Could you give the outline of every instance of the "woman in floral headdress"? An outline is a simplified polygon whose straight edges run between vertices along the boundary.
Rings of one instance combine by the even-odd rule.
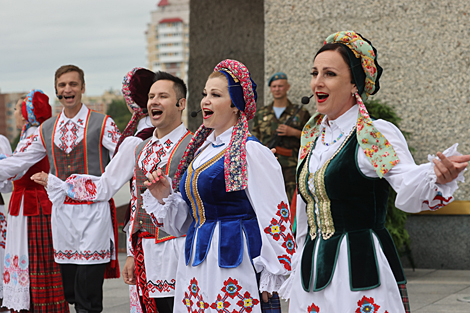
[[[406,292],[406,279],[392,239],[384,225],[385,221],[389,184],[397,192],[396,207],[409,213],[437,209],[453,200],[452,194],[457,188],[457,180],[463,180],[462,172],[470,158],[459,154],[455,145],[435,157],[430,157],[430,163],[418,166],[414,162],[403,136],[395,126],[383,120],[372,120],[362,102],[379,90],[379,79],[383,71],[377,61],[377,52],[370,42],[354,31],[344,31],[330,35],[314,58],[311,85],[318,111],[303,128],[297,175],[299,195],[297,201],[297,243],[299,248],[293,259],[293,273],[281,290],[281,296],[290,299],[290,312],[351,312],[398,313],[409,312],[409,304]]]
[[[54,262],[51,229],[51,203],[44,188],[34,182],[29,178],[36,172],[49,172],[49,163],[46,156],[22,175],[12,178],[14,187],[9,204],[9,215],[5,253],[3,276],[4,299],[3,306],[16,311],[25,310],[35,312],[68,312],[69,308],[64,296],[59,266]],[[14,114],[17,126],[21,131],[20,140],[14,153],[26,151],[31,143],[35,140],[40,140],[34,134],[39,125],[51,116],[51,108],[49,104],[49,98],[41,90],[35,89],[27,94],[26,98],[18,101]]]
[[[261,312],[262,304],[268,303],[269,296],[276,292],[290,270],[290,259],[295,249],[289,223],[289,208],[284,188],[281,169],[272,152],[249,134],[247,121],[253,117],[256,109],[256,87],[246,67],[238,61],[224,60],[218,64],[206,82],[201,103],[204,120],[188,147],[172,184],[158,170],[150,175],[148,185],[151,193],[143,193],[144,207],[154,219],[154,223],[173,235],[180,235],[187,232],[185,252],[178,265],[174,312],[191,312],[203,309],[213,312]]]

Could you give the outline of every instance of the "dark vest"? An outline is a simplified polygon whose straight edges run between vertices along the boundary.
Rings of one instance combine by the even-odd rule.
[[[202,263],[208,254],[213,232],[219,222],[219,268],[234,268],[240,265],[243,259],[244,241],[242,237],[246,237],[249,255],[252,259],[260,255],[261,247],[261,236],[256,215],[244,190],[229,192],[225,191],[224,158],[225,149],[217,155],[197,169],[193,169],[193,161],[189,166],[182,178],[180,185],[180,190],[183,198],[191,209],[193,216],[193,221],[188,231],[185,246],[185,254],[187,266],[194,252],[194,260],[192,266],[196,266]],[[197,234],[196,245],[193,244],[197,228]],[[257,140],[251,135],[248,140]],[[196,250],[193,252],[193,245]]]
[[[132,233],[133,234],[140,231],[142,236],[146,238],[155,238],[157,243],[175,238],[177,238],[166,233],[154,225],[150,217],[142,207],[143,200],[141,195],[146,190],[144,183],[147,179],[144,174],[143,170],[139,167],[138,162],[139,158],[145,147],[151,138],[148,139],[139,144],[136,148],[136,154],[135,173],[137,202]],[[172,150],[167,164],[162,168],[167,176],[173,177],[175,174],[181,159],[192,137],[191,133],[188,131],[180,140]]]
[[[90,110],[86,119],[85,131],[83,140],[68,154],[57,147],[54,143],[54,138],[58,120],[58,116],[53,117],[44,122],[41,126],[41,136],[47,152],[50,165],[51,173],[64,180],[72,174],[88,174],[100,177],[109,161],[109,152],[102,144],[102,140],[104,133],[107,116]]]
[[[320,234],[313,240],[308,233],[303,252],[301,263],[301,270],[302,284],[305,291],[310,291],[313,285],[313,291],[319,291],[327,287],[333,276],[339,251],[339,244],[344,236],[347,240],[349,256],[349,272],[350,290],[355,291],[372,289],[380,286],[380,278],[377,260],[372,234],[377,236],[397,282],[402,285],[406,281],[397,252],[390,234],[384,225],[385,223],[389,185],[385,179],[371,178],[364,176],[360,170],[356,160],[357,152],[360,148],[354,131],[349,137],[343,147],[333,158],[327,166],[324,175],[324,189],[330,202],[330,208],[335,230],[334,235],[325,240]],[[298,179],[302,179],[301,172],[303,167],[309,165],[310,153],[299,167]],[[318,244],[318,250],[316,262],[313,257]],[[311,281],[315,270],[315,282]]]

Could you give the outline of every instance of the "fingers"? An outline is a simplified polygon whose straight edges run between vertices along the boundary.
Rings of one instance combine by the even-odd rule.
[[[32,175],[30,179],[34,181],[34,182],[39,184],[45,187],[47,187],[47,182],[48,174],[44,172],[39,172]]]
[[[469,156],[465,155],[461,156],[455,156],[447,158],[440,151],[436,154],[439,159],[433,159],[434,166],[434,170],[437,178],[436,182],[442,184],[448,183],[456,178],[462,170],[463,170],[467,167],[468,163]]]
[[[149,181],[144,183],[147,187],[158,182],[164,182],[165,179],[163,171],[160,168],[155,171],[150,173],[149,173],[147,177],[148,180]]]
[[[263,291],[262,294],[262,298],[263,302],[267,303],[269,300],[269,298],[272,296],[267,296],[270,294],[266,291]]]

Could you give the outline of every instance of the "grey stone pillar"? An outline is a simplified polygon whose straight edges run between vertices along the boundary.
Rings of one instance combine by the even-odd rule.
[[[187,109],[189,113],[200,108],[201,95],[207,79],[217,63],[228,58],[237,60],[245,64],[250,71],[253,79],[258,86],[258,106],[264,103],[264,15],[263,0],[239,0],[235,1],[221,0],[206,0],[204,1],[190,1],[190,50],[188,76],[188,88],[189,92]],[[188,117],[188,126],[191,131],[195,131],[203,121],[200,113],[196,118]]]

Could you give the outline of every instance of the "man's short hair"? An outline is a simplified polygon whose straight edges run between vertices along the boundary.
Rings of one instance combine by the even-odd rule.
[[[187,89],[186,85],[182,79],[171,74],[166,72],[161,71],[157,71],[154,78],[153,83],[154,83],[160,80],[169,80],[174,82],[174,84],[173,88],[175,92],[178,99],[186,98],[187,90]]]
[[[84,74],[83,70],[78,67],[74,65],[64,65],[55,71],[55,86],[57,86],[57,81],[59,77],[66,73],[71,72],[77,72],[82,83],[82,87],[85,83],[84,78]]]

